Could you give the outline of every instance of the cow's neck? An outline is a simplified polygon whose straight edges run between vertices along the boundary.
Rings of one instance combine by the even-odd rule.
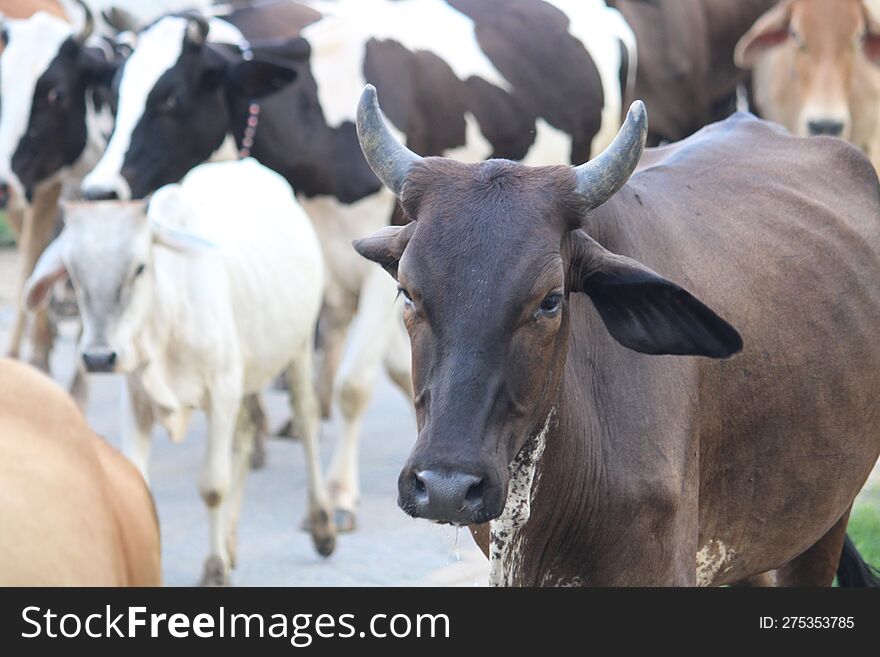
[[[302,80],[289,92],[283,92],[262,102],[258,126],[250,154],[262,164],[284,176],[298,194],[306,198],[326,196],[334,198],[347,206],[377,193],[382,187],[362,156],[354,124],[347,122],[335,127],[328,126],[317,102],[317,91],[308,89],[308,81]],[[242,149],[250,102],[242,97],[229,98],[232,133],[238,150]]]
[[[509,471],[509,484],[507,500],[501,516],[490,523],[490,543],[489,547],[490,569],[490,586],[508,586],[513,584],[519,565],[516,561],[521,558],[523,536],[521,531],[530,518],[532,497],[539,466],[547,445],[547,439],[556,416],[556,408],[553,407],[538,431],[528,439],[518,454],[508,467]]]

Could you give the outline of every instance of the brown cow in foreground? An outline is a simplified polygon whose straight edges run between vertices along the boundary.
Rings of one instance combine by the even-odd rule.
[[[860,148],[870,157],[876,169],[880,170],[880,23],[871,6],[862,0],[784,0],[760,18],[738,43],[735,56],[739,67],[753,69],[753,88],[756,107],[765,118],[781,123],[799,136],[828,135],[844,138]]]
[[[47,377],[16,361],[3,358],[0,362],[0,586],[157,586],[161,584],[159,527],[150,494],[138,470],[90,429],[72,399]]]
[[[648,124],[643,104],[634,105],[617,139],[601,156],[580,167],[527,167],[500,159],[469,165],[442,158],[420,158],[397,141],[379,112],[374,89],[367,87],[358,114],[361,143],[373,170],[398,197],[412,224],[387,228],[354,244],[359,253],[380,264],[399,281],[412,347],[415,399],[420,435],[399,480],[399,504],[409,515],[457,525],[490,523],[490,579],[495,585],[719,585],[744,581],[778,568],[777,585],[829,585],[839,562],[859,560],[851,548],[842,553],[849,510],[880,452],[880,185],[868,161],[853,147],[837,139],[801,139],[744,114],[706,128],[684,142],[642,153]]]

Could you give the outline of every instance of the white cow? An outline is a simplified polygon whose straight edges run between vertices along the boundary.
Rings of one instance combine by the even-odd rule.
[[[208,449],[199,487],[210,516],[211,540],[203,584],[225,584],[235,560],[235,536],[246,471],[255,432],[253,414],[242,398],[259,391],[286,367],[294,418],[306,449],[309,481],[309,514],[315,547],[323,555],[329,555],[335,546],[335,528],[319,466],[318,443],[318,406],[311,377],[315,326],[322,301],[324,270],[320,246],[311,224],[284,179],[249,158],[241,161],[200,165],[179,183],[160,188],[149,202],[74,203],[65,206],[65,229],[45,252],[25,290],[28,309],[39,307],[53,283],[68,275],[73,281],[85,328],[78,349],[88,370],[127,373],[131,412],[122,447],[146,476],[152,425],[161,424],[176,442],[184,437],[192,409],[204,409],[209,421]]]

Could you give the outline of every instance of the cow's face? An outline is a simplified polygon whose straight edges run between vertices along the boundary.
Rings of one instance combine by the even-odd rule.
[[[851,139],[855,115],[859,109],[853,106],[865,81],[858,79],[860,68],[880,64],[880,24],[875,20],[862,0],[785,0],[762,16],[737,45],[736,63],[743,68],[755,68],[755,100],[766,117],[782,123],[796,134],[803,136],[828,135]],[[875,111],[872,106],[870,110],[872,118]]]
[[[210,34],[227,43],[241,41],[241,35],[229,24],[219,20],[209,23],[197,16],[162,18],[139,36],[137,46],[121,70],[116,124],[105,154],[92,172],[84,179],[83,190],[88,198],[141,198],[163,185],[179,181],[191,168],[207,160],[218,150],[233,127],[230,115],[230,97],[244,103],[276,90],[296,76],[293,70],[271,63],[243,58],[240,51],[229,46],[221,46],[207,40]]]
[[[82,46],[67,23],[47,14],[39,13],[24,21],[10,21],[6,27],[5,38],[7,44],[0,57],[0,92],[3,100],[0,116],[0,184],[10,185],[19,196],[31,201],[36,188],[76,162],[83,152],[87,138],[87,90],[96,85],[109,85],[115,71],[114,56],[105,54],[101,49]]]
[[[25,288],[25,302],[31,311],[45,303],[55,283],[69,276],[73,283],[83,324],[79,352],[86,368],[92,372],[130,372],[144,364],[146,356],[139,347],[139,338],[155,317],[160,317],[165,307],[155,302],[155,245],[186,253],[204,247],[205,243],[173,226],[190,211],[176,184],[159,190],[152,198],[148,215],[145,201],[111,201],[67,203],[63,206],[65,226],[60,236],[45,250]],[[156,217],[173,218],[170,225]]]
[[[354,244],[359,253],[378,263],[396,277],[405,302],[405,321],[411,337],[415,398],[420,434],[399,481],[399,505],[411,515],[454,524],[481,523],[498,517],[504,508],[509,480],[508,468],[529,440],[544,431],[553,415],[564,371],[569,335],[569,301],[572,294],[589,294],[612,336],[629,348],[646,353],[726,357],[739,350],[741,341],[735,330],[687,292],[634,261],[610,253],[578,229],[584,213],[606,201],[625,182],[640,157],[646,126],[643,109],[632,112],[620,136],[604,155],[583,167],[525,167],[505,160],[466,165],[439,158],[419,159],[395,142],[367,96],[359,113],[359,131],[366,156],[375,172],[398,195],[412,223],[404,227],[386,229]]]

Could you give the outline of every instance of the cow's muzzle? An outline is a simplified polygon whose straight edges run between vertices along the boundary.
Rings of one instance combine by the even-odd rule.
[[[82,357],[85,368],[89,373],[110,373],[115,371],[117,360],[117,353],[109,348],[98,347],[82,351]]]
[[[442,523],[460,525],[484,523],[499,516],[503,508],[503,493],[501,483],[487,473],[469,473],[461,471],[442,469],[422,469],[410,466],[404,469],[398,481],[399,496],[398,505],[409,515]]]

